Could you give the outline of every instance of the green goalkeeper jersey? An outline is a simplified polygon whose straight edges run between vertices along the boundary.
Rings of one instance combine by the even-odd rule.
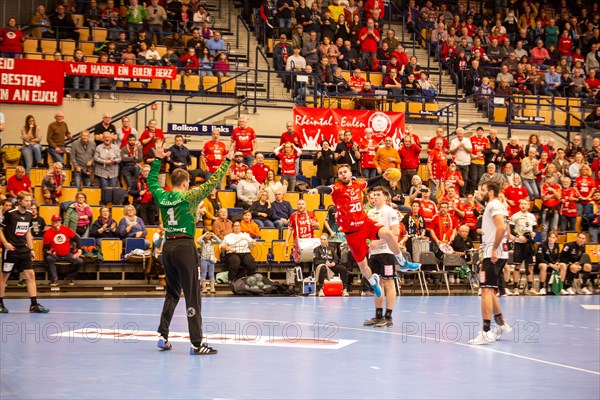
[[[200,186],[185,192],[169,192],[164,190],[158,183],[158,178],[161,165],[161,159],[155,159],[151,166],[151,170],[148,177],[148,185],[149,189],[159,206],[162,220],[165,230],[165,236],[187,235],[193,238],[195,234],[198,206],[218,184],[228,170],[230,164],[230,160],[223,161],[218,169],[214,173],[209,180]]]

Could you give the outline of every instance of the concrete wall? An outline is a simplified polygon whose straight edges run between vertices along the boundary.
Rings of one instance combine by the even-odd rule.
[[[71,132],[75,133],[92,126],[101,121],[101,117],[104,112],[115,114],[141,103],[157,100],[157,96],[139,95],[119,95],[119,100],[113,101],[100,99],[92,108],[90,100],[78,100],[65,98],[62,106],[36,106],[20,104],[0,104],[0,111],[4,113],[6,122],[2,143],[20,143],[20,131],[28,114],[34,115],[42,133],[43,140],[42,144],[46,144],[46,131],[48,124],[54,121],[53,116],[59,110],[65,113],[65,121],[69,126]],[[187,108],[187,121],[185,117],[186,107],[182,104],[175,104],[170,112],[166,103],[163,108],[159,102],[157,111],[153,111],[149,108],[131,116],[132,125],[141,133],[148,119],[155,118],[164,130],[168,122],[185,123],[193,123],[207,116],[223,110],[228,104],[225,100],[222,105],[190,104]],[[250,124],[259,135],[270,135],[274,139],[259,140],[259,151],[273,150],[273,143],[278,144],[279,137],[285,130],[285,122],[292,119],[292,108],[284,110],[276,109],[262,109],[256,114],[249,115]],[[237,108],[218,115],[209,122],[236,124]],[[194,139],[190,143],[189,148],[198,148],[205,139]],[[120,122],[115,125],[120,128]],[[214,98],[210,100],[216,102]]]

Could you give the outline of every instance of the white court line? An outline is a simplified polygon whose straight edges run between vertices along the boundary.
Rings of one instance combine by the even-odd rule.
[[[596,310],[600,311],[600,305],[583,305],[582,303],[581,307],[587,310]]]
[[[600,372],[572,366],[568,365],[516,354],[494,349],[486,346],[477,346],[464,343],[449,341],[442,339],[418,335],[408,335],[398,332],[394,332],[361,328],[338,326],[338,329],[379,334],[417,338],[423,340],[434,340],[437,342],[452,344],[480,351],[487,351],[512,357],[567,369],[569,369],[594,375],[600,376]],[[123,315],[136,316],[159,317],[160,314],[107,313],[95,312],[61,312],[59,311],[52,314],[73,314],[96,315]],[[215,317],[203,316],[203,319],[229,320],[242,321],[265,322],[270,322],[287,323],[292,321],[285,321],[267,320],[244,318],[237,318]],[[299,325],[312,326],[315,323],[308,323],[294,322]],[[183,315],[174,315],[174,317],[187,318]]]

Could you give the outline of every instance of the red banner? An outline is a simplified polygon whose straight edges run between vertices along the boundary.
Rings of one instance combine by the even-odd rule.
[[[134,78],[155,79],[174,80],[177,76],[177,67],[155,66],[129,65],[94,63],[85,63],[65,62],[65,73],[69,75],[90,76],[108,78]]]
[[[64,85],[64,71],[62,62],[22,59],[0,58],[0,103],[52,104],[53,105],[58,105],[62,104]]]
[[[304,143],[303,149],[310,150],[320,149],[321,140],[328,140],[332,147],[336,147],[339,130],[351,130],[353,134],[353,141],[359,141],[364,135],[364,129],[369,128],[373,129],[373,138],[379,142],[386,137],[392,137],[396,146],[400,143],[404,131],[405,115],[401,112],[386,112],[362,110],[353,110],[322,108],[306,108],[294,107],[294,131],[301,133]]]

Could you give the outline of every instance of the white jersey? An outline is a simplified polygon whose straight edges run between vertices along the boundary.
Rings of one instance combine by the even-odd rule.
[[[488,203],[483,214],[482,221],[482,240],[483,258],[491,258],[492,248],[495,240],[496,232],[496,226],[494,222],[494,216],[502,214],[503,218],[508,218],[508,211],[504,204],[499,199],[494,199]],[[504,250],[506,243],[506,234],[497,249],[497,256],[501,259],[508,259],[508,252]]]
[[[528,233],[533,233],[535,227],[537,223],[535,216],[532,213],[519,211],[512,216],[510,220],[510,225],[514,226],[514,230],[519,236]]]
[[[377,223],[389,229],[390,229],[395,225],[399,225],[399,218],[397,213],[391,206],[385,205],[380,209],[372,208],[367,213],[368,217]],[[370,248],[370,254],[393,254],[393,253],[387,244],[386,240],[381,240],[379,244]]]

